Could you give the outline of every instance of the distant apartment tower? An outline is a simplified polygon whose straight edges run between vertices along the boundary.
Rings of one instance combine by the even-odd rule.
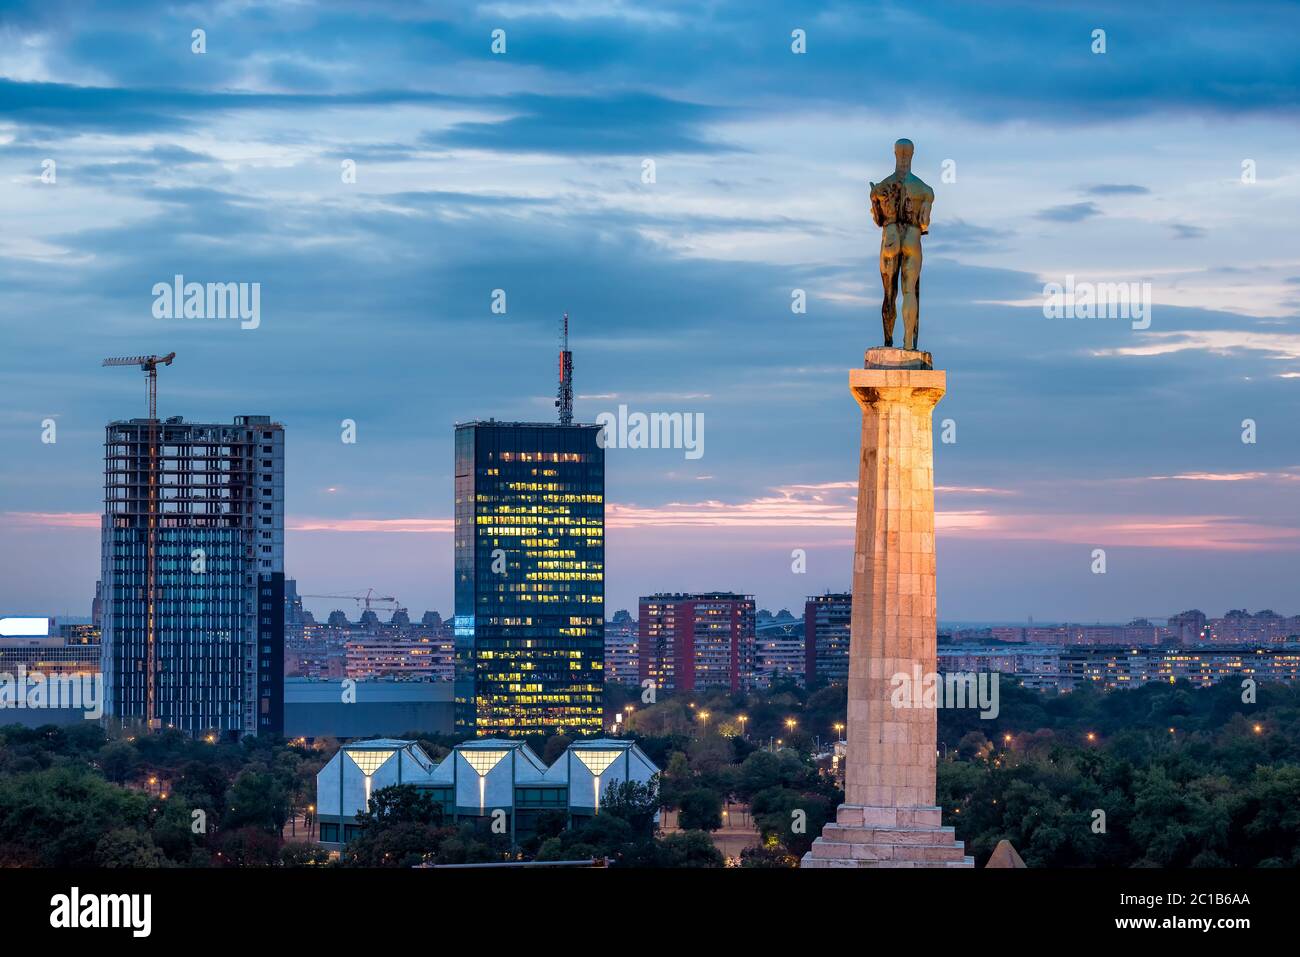
[[[756,629],[753,674],[754,687],[770,688],[779,683],[792,683],[803,686],[805,682],[806,662],[804,621],[795,618],[785,609],[777,615],[758,622]]]
[[[346,676],[353,679],[396,678],[416,680],[451,680],[453,672],[453,647],[450,641],[444,642],[435,637],[407,633],[382,636],[366,636],[353,639],[346,644]]]
[[[101,528],[101,572],[103,613],[102,658],[107,713],[130,724],[146,720],[148,616],[155,616],[155,715],[158,725],[196,735],[214,732],[234,737],[283,731],[284,551],[284,429],[266,416],[237,416],[231,424],[186,423],[178,416],[158,423],[158,465],[155,608],[147,608],[149,461],[150,420],[114,421],[107,426],[105,441],[105,505]]]
[[[604,679],[607,684],[635,685],[639,682],[638,625],[626,610],[619,610],[605,626],[605,658]]]
[[[600,733],[603,725],[604,606],[604,450],[597,442],[599,427],[592,425],[478,421],[455,426],[455,696],[457,732],[485,737]]]
[[[805,679],[809,686],[820,680],[832,684],[846,684],[848,673],[852,598],[851,593],[828,593],[818,596],[809,596],[805,605],[804,623],[805,633]]]
[[[1241,644],[1264,645],[1284,642],[1289,638],[1300,636],[1300,616],[1285,617],[1269,609],[1252,614],[1243,609],[1228,611],[1223,618],[1210,619],[1206,624],[1208,641],[1213,644]]]
[[[1198,609],[1192,609],[1180,613],[1169,618],[1167,624],[1173,636],[1181,645],[1197,645],[1202,643],[1208,617]]]
[[[639,675],[642,681],[653,680],[662,691],[686,691],[708,688],[726,688],[734,692],[750,687],[754,667],[756,614],[753,596],[722,592],[695,594],[657,594],[639,598]]]

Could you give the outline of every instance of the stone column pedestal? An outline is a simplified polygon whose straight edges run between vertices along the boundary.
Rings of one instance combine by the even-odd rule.
[[[936,671],[936,609],[932,411],[946,389],[946,373],[933,369],[930,353],[880,347],[866,352],[865,368],[850,371],[850,388],[863,411],[853,578],[845,779],[846,802],[803,859],[803,867],[973,867],[950,828],[943,827],[935,798],[937,712],[932,708],[895,705],[895,675],[924,676]]]

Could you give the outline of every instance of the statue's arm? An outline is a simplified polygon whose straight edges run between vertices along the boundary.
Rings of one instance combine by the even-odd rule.
[[[883,227],[885,223],[884,211],[882,209],[879,196],[876,190],[876,183],[871,183],[870,201],[872,216],[873,220],[878,227]]]
[[[927,234],[930,223],[931,209],[934,198],[933,190],[927,190],[922,199],[919,212],[919,223],[922,235]]]

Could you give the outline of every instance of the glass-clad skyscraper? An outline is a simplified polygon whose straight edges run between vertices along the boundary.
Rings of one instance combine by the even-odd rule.
[[[455,536],[456,730],[481,737],[600,733],[603,724],[602,699],[604,639],[604,449],[598,445],[599,426],[486,421],[455,426]]]
[[[107,713],[129,723],[146,723],[152,711],[154,726],[198,734],[238,735],[282,732],[283,628],[284,429],[266,416],[238,416],[231,425],[187,423],[176,417],[150,425],[148,418],[109,423],[105,441],[105,507],[102,522],[101,565],[104,603],[101,651]],[[149,574],[151,540],[154,578],[151,605]],[[157,438],[157,456],[150,455],[151,434]],[[148,674],[153,663],[152,710]]]

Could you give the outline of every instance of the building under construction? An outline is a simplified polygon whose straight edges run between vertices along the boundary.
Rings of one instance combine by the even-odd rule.
[[[102,659],[107,713],[127,722],[200,734],[239,735],[282,732],[284,594],[283,557],[284,503],[284,429],[267,416],[246,415],[228,424],[185,423],[181,418],[116,420],[107,426],[105,444],[105,506],[102,521],[102,573],[104,604]]]

